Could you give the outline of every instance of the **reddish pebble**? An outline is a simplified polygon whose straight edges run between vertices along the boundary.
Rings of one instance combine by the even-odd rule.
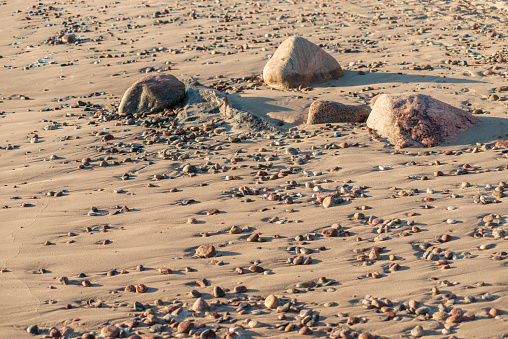
[[[136,293],[144,293],[146,292],[148,288],[144,284],[140,284],[136,286]]]
[[[452,236],[448,234],[445,234],[441,236],[441,241],[444,242],[450,242],[448,241],[452,240]]]
[[[201,245],[196,249],[195,256],[198,257],[204,258],[208,258],[212,257],[216,255],[216,251],[214,246],[210,245]]]
[[[311,335],[313,333],[311,329],[309,327],[305,326],[301,327],[298,333],[301,335]]]
[[[67,34],[62,36],[61,41],[64,43],[73,43],[76,39],[74,35],[72,34]]]
[[[337,229],[333,228],[329,228],[322,231],[322,235],[325,237],[336,237],[338,233]]]
[[[178,324],[177,328],[177,332],[180,333],[189,333],[190,331],[194,326],[195,325],[191,322],[186,320]]]
[[[298,256],[297,257],[293,259],[293,264],[296,265],[301,265],[303,263],[304,259],[304,257],[300,255]]]
[[[489,311],[489,315],[492,315],[490,316],[495,317],[501,314],[500,310],[495,308],[491,308]]]

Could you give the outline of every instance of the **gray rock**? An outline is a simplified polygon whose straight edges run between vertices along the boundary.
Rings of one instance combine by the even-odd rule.
[[[217,286],[216,285],[213,289],[213,296],[217,298],[220,298],[225,296],[225,292],[224,291],[221,287]]]
[[[441,145],[452,141],[454,137],[465,131],[472,125],[481,121],[467,112],[425,95],[410,93],[401,93],[399,94],[382,94],[376,101],[367,121],[367,126],[376,130],[379,135],[388,139],[389,142],[400,148],[409,147],[429,147]]]
[[[316,100],[311,105],[309,109],[307,124],[339,123],[356,123],[363,122],[369,117],[369,113],[365,108],[358,106],[346,105],[329,101]]]
[[[172,75],[166,74],[155,74],[146,76],[133,84],[125,93],[120,104],[118,111],[119,114],[129,114],[144,111],[152,113],[161,111],[167,108],[172,108],[183,100],[185,96],[185,85]]]
[[[341,67],[335,59],[318,46],[307,40],[301,37],[290,37],[280,45],[272,57],[265,66],[263,72],[264,82],[270,86],[286,89],[290,88],[307,87],[312,84],[322,83],[328,81],[336,79],[343,76],[343,72]]]
[[[37,325],[32,325],[30,326],[26,329],[27,333],[33,334],[35,335],[39,334],[39,329]]]

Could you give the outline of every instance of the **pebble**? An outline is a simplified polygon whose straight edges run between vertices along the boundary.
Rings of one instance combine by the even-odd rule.
[[[210,245],[201,245],[196,249],[195,254],[196,257],[207,258],[208,258],[212,257],[216,255],[216,251],[214,246]]]
[[[120,331],[119,332],[119,328],[114,326],[109,325],[104,327],[101,330],[101,335],[105,337],[117,337]]]
[[[196,312],[203,312],[207,310],[208,309],[208,305],[206,301],[203,298],[199,297],[194,303],[192,307],[192,310]]]
[[[419,337],[423,336],[424,331],[423,330],[422,326],[418,325],[411,330],[410,334],[415,337]]]
[[[221,298],[225,296],[225,292],[222,288],[218,286],[214,286],[213,291],[212,293],[215,298]]]
[[[38,335],[39,333],[39,329],[37,325],[32,325],[28,327],[27,327],[26,331],[31,334]]]
[[[275,309],[279,306],[280,302],[278,298],[277,297],[273,295],[269,295],[265,300],[264,304],[266,308],[271,309]]]

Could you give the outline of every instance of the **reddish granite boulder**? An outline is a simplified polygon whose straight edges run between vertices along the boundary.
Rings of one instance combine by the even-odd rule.
[[[383,94],[377,98],[367,121],[367,126],[378,131],[377,133],[399,148],[410,147],[429,147],[441,145],[452,141],[454,137],[465,131],[474,124],[480,123],[480,120],[465,111],[435,99],[426,95],[410,93],[402,93],[400,94]]]

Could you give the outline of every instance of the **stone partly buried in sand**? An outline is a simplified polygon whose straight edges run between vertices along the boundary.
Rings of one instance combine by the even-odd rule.
[[[329,101],[315,100],[311,105],[309,109],[307,124],[340,123],[356,123],[363,122],[369,117],[369,111],[362,107],[358,106],[346,105]]]
[[[336,79],[344,75],[341,67],[335,59],[318,46],[307,40],[301,37],[291,37],[284,41],[278,48],[272,57],[265,66],[263,72],[264,82],[269,86],[286,89],[290,88],[307,87],[312,84],[320,83]]]
[[[400,148],[409,147],[428,147],[437,146],[452,141],[454,137],[465,131],[472,125],[481,121],[465,111],[425,95],[409,93],[401,93],[399,94],[383,94],[378,97],[367,120],[367,126],[376,130],[380,136],[387,138],[389,142]]]
[[[210,258],[216,255],[216,251],[214,246],[210,245],[202,245],[198,247],[195,252],[195,257],[206,258]]]
[[[171,108],[181,102],[185,97],[185,85],[172,75],[166,74],[147,75],[133,84],[125,93],[121,101],[118,111],[119,115],[126,114],[130,114],[144,111],[151,113],[162,111],[167,108]]]

